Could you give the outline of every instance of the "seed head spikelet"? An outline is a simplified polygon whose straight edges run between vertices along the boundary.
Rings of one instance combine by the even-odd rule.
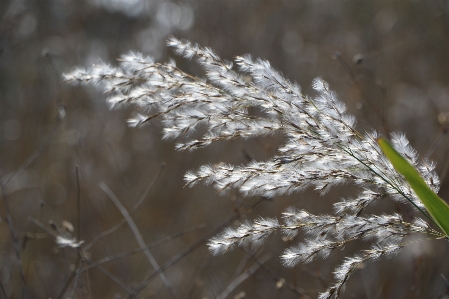
[[[304,210],[291,208],[285,211],[280,220],[273,218],[259,218],[245,222],[234,228],[228,228],[210,240],[208,246],[212,254],[222,254],[237,246],[248,246],[266,241],[269,236],[277,232],[288,237],[295,237],[299,231],[305,232],[306,240],[285,250],[281,257],[283,264],[291,268],[300,262],[309,262],[317,258],[325,258],[334,251],[355,240],[372,241],[373,247],[345,260],[335,271],[336,283],[318,297],[322,298],[337,298],[349,276],[361,263],[394,254],[405,246],[403,239],[412,234],[421,234],[439,239],[442,235],[431,228],[426,219],[415,219],[410,223],[404,221],[399,214],[366,215],[366,207],[385,197],[422,208],[422,203],[401,175],[397,173],[376,142],[378,134],[374,132],[359,133],[355,127],[355,118],[347,113],[345,105],[321,77],[312,81],[315,97],[305,96],[298,85],[286,79],[265,60],[253,59],[249,55],[237,56],[233,63],[223,60],[213,50],[171,37],[166,44],[177,54],[198,63],[205,70],[205,78],[198,78],[179,69],[174,62],[156,63],[150,58],[134,52],[121,56],[117,67],[102,63],[88,70],[77,69],[65,75],[65,81],[93,85],[103,90],[112,108],[128,105],[135,107],[136,115],[128,121],[131,126],[140,126],[155,118],[161,119],[164,128],[163,139],[178,139],[177,150],[192,150],[204,147],[216,141],[240,138],[244,139],[276,134],[285,136],[286,140],[273,157],[265,161],[252,161],[245,165],[231,165],[223,163],[202,166],[198,169],[187,173],[184,178],[187,185],[192,186],[200,182],[213,185],[220,192],[236,189],[244,196],[274,197],[312,188],[325,195],[334,186],[349,182],[359,187],[359,193],[350,198],[335,200],[334,215],[314,215]],[[391,135],[392,144],[416,169],[433,191],[438,192],[440,182],[431,162],[420,159],[403,134],[395,133]],[[191,133],[202,127],[202,135],[196,140]],[[250,108],[260,110],[257,114],[248,112]]]

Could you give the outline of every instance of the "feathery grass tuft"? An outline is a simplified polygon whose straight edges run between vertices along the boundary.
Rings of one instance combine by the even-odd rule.
[[[161,119],[164,127],[163,139],[178,139],[177,150],[196,150],[217,141],[280,134],[286,136],[286,142],[270,160],[259,162],[254,161],[242,166],[222,164],[203,166],[184,175],[186,184],[192,186],[200,182],[212,185],[218,190],[224,192],[234,188],[246,196],[258,195],[272,197],[313,188],[323,195],[335,186],[349,181],[359,186],[361,191],[352,198],[335,200],[335,215],[313,215],[306,211],[291,208],[284,212],[281,221],[274,218],[260,218],[226,230],[209,241],[209,249],[214,254],[222,254],[238,246],[264,243],[272,233],[277,231],[288,237],[295,236],[300,229],[306,233],[307,239],[285,250],[281,257],[283,264],[288,267],[328,256],[335,250],[355,240],[371,240],[373,247],[345,260],[335,271],[336,283],[321,294],[319,298],[338,298],[347,279],[363,262],[394,254],[407,245],[403,238],[413,234],[422,234],[435,239],[447,237],[443,233],[433,229],[427,219],[417,218],[410,223],[404,221],[400,215],[366,215],[365,208],[380,198],[387,196],[396,201],[410,204],[426,216],[423,203],[403,177],[394,168],[377,143],[378,136],[376,132],[359,133],[355,128],[355,118],[347,113],[345,105],[321,78],[314,79],[312,86],[316,93],[314,97],[305,96],[298,85],[287,80],[266,61],[252,58],[248,55],[236,57],[233,63],[221,59],[213,50],[171,37],[167,43],[176,54],[195,61],[205,69],[205,79],[195,77],[177,68],[174,62],[156,63],[150,58],[134,52],[122,56],[117,67],[99,63],[88,70],[76,69],[63,76],[67,82],[91,84],[103,90],[112,109],[128,104],[136,108],[136,116],[128,120],[131,126],[144,125],[154,118]],[[419,158],[404,135],[396,133],[391,136],[393,147],[413,165],[425,184],[433,193],[439,190],[439,180],[434,170],[434,164]],[[198,126],[205,128],[204,134],[198,139],[191,137]],[[247,111],[253,106],[264,113],[256,116]]]

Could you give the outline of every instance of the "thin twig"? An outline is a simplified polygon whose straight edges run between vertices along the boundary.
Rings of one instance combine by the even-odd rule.
[[[56,239],[58,235],[57,233],[52,230],[51,230],[48,228],[42,223],[34,218],[30,216],[28,216],[28,219],[32,222],[39,227],[44,230],[51,236]]]
[[[56,134],[57,130],[61,124],[62,123],[62,119],[59,113],[57,119],[52,128],[48,136],[40,146],[31,154],[19,168],[4,184],[5,188],[7,188],[20,174],[40,156],[48,146],[51,142]],[[59,110],[64,109],[62,105],[61,107],[60,105]]]
[[[112,145],[111,142],[111,141],[108,137],[105,141],[110,151],[117,169],[120,173],[122,173],[124,172],[122,168],[119,164]],[[129,186],[131,186],[131,184],[127,178],[125,177],[124,179],[125,183]]]
[[[157,262],[152,254],[149,249],[145,247],[146,245],[140,232],[137,226],[129,213],[112,191],[103,181],[99,185],[101,189],[105,192],[122,214],[126,220],[138,243],[141,248],[145,248],[144,252],[145,255],[155,270],[160,268]],[[171,283],[162,271],[159,276],[171,294],[175,298],[179,298]]]
[[[195,292],[196,286],[198,286],[197,282],[204,274],[204,273],[209,265],[212,257],[210,254],[208,257],[204,259],[196,274],[192,279],[191,281],[192,283],[189,291],[184,293],[188,294],[186,298],[188,299],[192,299]]]
[[[224,299],[228,297],[230,293],[248,278],[254,274],[261,266],[261,264],[265,263],[266,262],[271,258],[271,254],[268,253],[263,256],[260,260],[261,263],[256,262],[248,269],[241,274],[226,287],[225,290],[216,297],[216,299]]]
[[[79,171],[78,166],[76,166],[76,173],[77,191],[77,201],[78,223],[77,238],[79,242],[81,239],[81,201],[80,196],[81,198],[80,190]]]
[[[12,219],[9,203],[6,192],[6,187],[0,174],[0,183],[2,191],[2,195],[5,208],[5,216],[8,226],[13,245],[14,250],[16,257],[17,265],[18,263],[19,273],[23,284],[24,298],[26,299],[28,298],[28,294],[27,290],[26,281],[19,250],[18,241],[15,231]]]
[[[152,182],[149,185],[139,200],[135,205],[130,211],[130,213],[131,213],[138,209],[138,208],[148,196],[149,193],[154,186],[157,181],[162,173],[165,167],[165,163],[161,163],[159,170]],[[97,236],[90,242],[83,247],[84,252],[85,252],[91,248],[95,243],[104,237],[112,233],[122,226],[125,222],[126,224],[126,219],[122,218],[116,225],[100,234]]]
[[[30,165],[38,158],[51,142],[55,135],[57,130],[62,123],[62,121],[65,117],[66,113],[65,107],[62,105],[61,94],[61,88],[59,82],[59,77],[60,79],[59,73],[50,55],[46,55],[49,58],[54,71],[55,77],[58,83],[58,89],[59,95],[56,99],[56,105],[57,109],[56,120],[48,136],[40,146],[29,156],[18,170],[4,183],[5,189]]]
[[[84,253],[82,250],[78,250],[78,259],[77,264],[75,268],[76,270],[71,273],[65,284],[63,288],[59,293],[57,298],[62,298],[68,289],[72,280],[78,275],[83,272],[82,270],[82,265],[83,259],[87,263],[93,263],[93,261],[85,256],[80,256]],[[105,269],[100,265],[97,265],[95,268],[99,270],[99,271],[122,287],[128,294],[135,296],[135,291],[131,289],[131,288],[127,286],[116,277]],[[56,238],[59,235],[53,231],[49,229],[43,224],[35,219],[31,217],[28,219],[44,230],[52,236]]]
[[[447,135],[448,134],[448,130],[444,128],[443,128],[437,137],[434,141],[431,146],[427,151],[424,156],[424,159],[430,159],[430,158],[441,143]]]
[[[152,181],[147,188],[139,200],[133,207],[131,210],[131,212],[132,212],[138,209],[138,208],[143,202],[147,197],[149,193],[159,179],[165,168],[165,163],[161,163],[160,166],[159,170],[155,177],[154,177]]]
[[[382,121],[383,119],[382,115],[377,108],[371,104],[368,97],[363,89],[360,84],[352,70],[343,58],[342,58],[340,53],[336,53],[335,52],[334,57],[341,65],[345,70],[349,76],[354,85],[357,87],[362,95],[362,98],[367,105],[372,109],[377,117]]]
[[[207,242],[207,240],[216,234],[226,226],[230,225],[234,220],[238,218],[239,215],[236,213],[231,215],[227,220],[217,227],[193,244],[170,259],[161,267],[157,269],[148,276],[144,280],[136,289],[136,294],[139,294],[155,277],[169,268],[186,256],[198,248],[202,245]]]
[[[301,269],[306,272],[310,274],[311,276],[315,278],[319,281],[323,288],[327,288],[327,283],[321,274],[321,272],[312,271],[312,270],[305,266],[302,266]]]
[[[260,265],[272,278],[273,280],[277,282],[283,279],[272,270],[268,267],[259,259],[250,252],[244,248],[240,248],[244,251],[254,259],[254,261]],[[306,293],[303,289],[299,289],[293,285],[285,281],[285,286],[291,291],[299,297],[302,298]]]
[[[40,267],[36,264],[38,263],[34,263],[33,266],[34,270],[36,273],[37,278],[39,279],[40,283],[44,288],[46,294],[46,298],[51,298],[50,292],[47,286],[46,280],[44,279],[43,278],[40,272]]]
[[[136,294],[139,294],[158,274],[163,272],[172,266],[180,260],[186,256],[191,253],[205,243],[210,238],[218,233],[224,227],[228,226],[240,216],[238,208],[236,213],[235,213],[230,216],[220,225],[215,228],[196,242],[175,256],[170,259],[161,267],[156,270],[143,280],[143,281],[136,289]],[[254,208],[266,199],[262,197],[250,207],[252,209]]]
[[[57,78],[59,89],[59,97],[56,98],[57,110],[56,121],[51,129],[49,134],[42,144],[33,152],[10,178],[4,183],[0,175],[0,180],[5,206],[6,212],[6,216],[12,239],[14,248],[19,265],[19,272],[21,276],[24,286],[24,294],[25,298],[28,298],[26,283],[26,280],[20,257],[17,240],[14,229],[10,212],[9,205],[6,195],[6,190],[9,185],[30,165],[37,159],[48,146],[51,142],[56,134],[56,132],[65,116],[66,112],[62,104],[61,97],[61,89],[59,83],[59,76],[56,67],[51,58],[51,63],[54,69],[55,73],[55,77]]]
[[[71,292],[70,293],[69,298],[74,298],[74,296],[73,296],[76,290],[78,282],[80,276],[79,273],[76,273],[74,277],[75,277],[74,285]],[[80,267],[82,267],[82,263],[81,262]]]
[[[232,281],[236,279],[241,274],[243,270],[249,262],[251,258],[249,255],[244,255],[243,259],[241,260],[239,264],[236,268],[233,275],[231,277],[230,281]]]
[[[80,189],[80,184],[79,177],[78,166],[76,166],[76,172],[77,192],[77,212],[78,220],[77,227],[78,225],[77,234],[77,238],[79,242],[81,239],[81,201],[80,196],[81,198]],[[74,277],[75,277],[75,281],[70,295],[69,298],[73,298],[74,293],[76,290],[79,278],[79,273],[76,273]],[[83,254],[82,251],[79,251],[79,258]],[[83,263],[82,261],[80,264],[80,268],[82,267]]]
[[[66,282],[63,287],[59,293],[57,297],[57,299],[62,299],[71,284],[71,283],[77,274],[77,271],[75,270],[71,272]],[[81,253],[82,252],[78,251],[78,255],[75,269],[78,269],[82,264]]]
[[[116,283],[129,294],[135,294],[135,291],[122,282],[122,281],[108,271],[103,267],[100,265],[96,266],[98,267],[94,267],[102,273],[107,277]],[[85,258],[88,263],[90,263],[93,261],[86,257]]]
[[[154,248],[159,246],[174,239],[182,236],[188,233],[206,227],[202,224],[186,231],[179,232],[175,235],[169,236],[157,241],[147,245],[143,249],[142,247],[132,250],[126,252],[120,253],[103,258],[95,262],[89,263],[84,269],[80,269],[79,273],[83,273],[104,263],[108,262],[135,254],[144,251],[144,250]]]
[[[443,274],[440,274],[442,278],[446,284],[447,285],[445,289],[439,293],[435,299],[440,299],[446,297],[445,295],[449,293],[449,282]]]
[[[430,147],[426,152],[424,156],[424,159],[430,159],[430,158],[438,147],[439,147],[444,138],[448,135],[449,131],[448,124],[446,120],[444,119],[440,120],[439,115],[440,117],[440,110],[432,98],[428,98],[428,102],[430,105],[432,109],[435,116],[436,121],[437,120],[440,127],[440,132],[439,134]]]
[[[45,55],[46,58],[49,58],[50,62],[54,72],[53,73],[55,77],[56,83],[57,81],[59,97],[56,98],[56,101],[58,105],[61,104],[61,98],[62,92],[60,82],[60,77],[61,79],[60,73],[55,64],[51,53],[47,52]]]
[[[2,296],[6,299],[10,299],[9,298],[7,294],[5,289],[4,288],[3,284],[0,282],[0,288],[2,292]]]
[[[34,249],[36,244],[37,234],[37,227],[36,230],[33,235],[34,237],[30,247],[29,254],[30,255],[28,259],[29,259],[28,265],[25,278],[27,283],[32,261],[31,257],[34,252]],[[42,217],[44,204],[42,200],[40,204],[40,208],[39,221]]]
[[[77,257],[75,270],[72,271],[64,286],[58,296],[58,299],[62,299],[62,298],[66,292],[70,285],[73,279],[76,277],[76,281],[78,280],[78,276],[77,269],[82,266],[83,260],[82,261],[83,251],[79,248],[77,252],[78,253]],[[78,241],[80,241],[81,221],[81,214],[80,193],[80,185],[78,171],[78,167],[76,167],[76,171],[77,193],[77,201],[78,223],[78,229],[77,233],[78,237]],[[76,284],[75,283],[74,289],[76,288]]]

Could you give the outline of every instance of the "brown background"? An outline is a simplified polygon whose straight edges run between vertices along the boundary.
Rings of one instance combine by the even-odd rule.
[[[234,224],[261,216],[278,218],[287,206],[297,206],[318,214],[331,211],[332,202],[355,194],[351,184],[338,187],[323,198],[312,191],[263,201],[255,207],[249,208],[261,198],[242,199],[238,194],[219,196],[210,185],[184,189],[183,174],[206,163],[227,162],[241,165],[252,159],[264,160],[274,155],[283,140],[282,136],[219,143],[195,152],[178,152],[174,150],[175,141],[161,141],[161,126],[157,120],[140,129],[128,128],[125,123],[133,108],[109,111],[103,94],[92,87],[72,87],[62,82],[61,75],[76,66],[88,66],[101,60],[116,64],[116,58],[130,50],[140,51],[161,61],[176,56],[164,47],[167,36],[173,35],[213,48],[225,59],[248,53],[268,60],[288,78],[299,83],[306,94],[313,94],[309,84],[318,75],[326,80],[356,117],[360,131],[375,129],[385,134],[396,131],[404,131],[421,156],[429,155],[442,178],[440,196],[449,198],[447,171],[449,166],[448,141],[445,134],[449,112],[449,6],[447,1],[205,1],[176,1],[62,0],[14,1],[2,0],[0,5],[0,173],[4,183],[20,170],[26,161],[49,137],[56,123],[57,104],[61,101],[68,112],[48,146],[6,189],[17,234],[44,232],[28,219],[32,217],[47,225],[50,219],[59,225],[65,220],[80,228],[81,239],[88,242],[120,221],[122,216],[98,185],[105,182],[129,210],[133,207],[159,172],[163,162],[166,166],[142,206],[132,215],[145,241],[150,243],[202,224],[206,226],[151,250],[160,265],[192,245],[237,213],[239,219]],[[449,279],[449,270],[446,265],[448,246],[444,241],[419,242],[392,258],[366,264],[350,278],[342,298],[445,298],[448,285],[441,275]],[[345,257],[370,246],[369,242],[355,244],[333,253],[328,259],[289,269],[281,266],[279,256],[286,247],[300,241],[283,242],[280,235],[273,235],[254,253],[259,258],[271,252],[272,258],[261,268],[229,294],[229,299],[245,293],[247,298],[295,298],[299,297],[285,287],[275,288],[279,277],[304,290],[313,298],[333,282],[332,271]],[[255,263],[241,250],[235,250],[222,256],[212,257],[204,244],[165,271],[180,298],[215,298],[240,274]],[[76,260],[76,253],[69,249],[59,249],[50,237],[19,242],[30,298],[55,298],[63,287]],[[0,280],[10,298],[22,298],[22,288],[2,201],[0,205]],[[95,268],[79,277],[74,298],[125,298],[127,292]],[[143,254],[137,254],[102,265],[129,287],[134,288],[153,270]],[[139,247],[127,224],[89,249],[89,257],[94,260]],[[398,212],[411,220],[412,210],[385,199],[370,209],[374,214]],[[158,278],[141,293],[144,298],[172,298]],[[185,71],[201,76],[201,70],[192,63],[175,58]],[[76,166],[79,170],[81,214],[77,212],[77,189]]]

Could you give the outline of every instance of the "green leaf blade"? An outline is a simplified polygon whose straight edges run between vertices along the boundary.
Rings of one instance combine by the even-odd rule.
[[[382,150],[393,166],[400,174],[404,176],[406,180],[424,205],[426,209],[435,222],[441,229],[445,235],[449,237],[449,205],[434,192],[427,184],[416,169],[402,156],[396,151],[386,139],[381,138],[377,140]]]

